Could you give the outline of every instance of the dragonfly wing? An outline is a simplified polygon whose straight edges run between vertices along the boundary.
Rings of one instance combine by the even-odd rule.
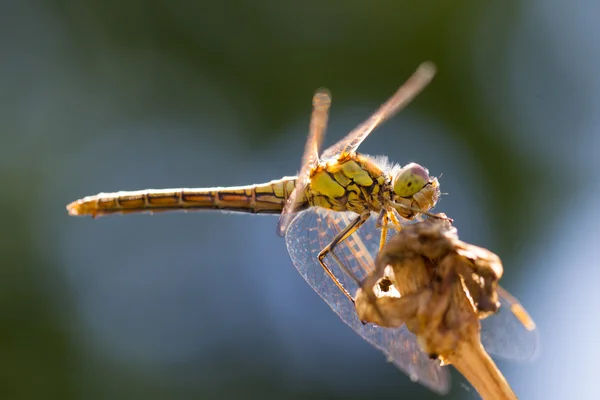
[[[379,327],[372,324],[363,324],[358,318],[353,304],[326,274],[317,259],[318,253],[351,221],[357,217],[354,213],[341,213],[314,207],[297,214],[286,233],[286,244],[292,260],[299,272],[307,282],[325,301],[340,318],[363,338],[384,353],[390,361],[409,376],[413,381],[417,381],[434,391],[442,394],[448,392],[450,384],[448,371],[440,366],[438,362],[432,360],[420,349],[416,337],[405,327],[392,329]],[[378,248],[380,235],[375,226],[376,218],[370,218],[359,230],[335,248],[335,253],[350,270],[361,280],[371,271]],[[355,281],[342,271],[331,256],[326,256],[325,261],[334,274],[348,291],[354,295],[358,287]]]
[[[298,197],[303,195],[306,188],[309,182],[311,169],[318,163],[319,157],[319,152],[325,135],[328,119],[328,114],[331,102],[331,94],[325,89],[319,89],[315,94],[313,98],[313,110],[311,116],[309,135],[305,147],[304,153],[302,158],[301,167],[296,184],[294,189],[286,201],[281,215],[279,219],[277,233],[283,237],[289,225],[294,218],[297,205],[296,201]]]
[[[426,87],[435,74],[435,66],[431,63],[427,62],[420,65],[414,74],[397,90],[395,94],[374,113],[371,117],[356,128],[340,141],[324,151],[322,159],[326,160],[337,157],[342,154],[355,152],[364,139],[380,124],[394,115],[410,103],[410,101]]]
[[[523,318],[519,319],[516,313],[512,311],[514,305],[520,306],[516,300],[501,288],[499,288],[498,292],[501,305],[497,313],[481,321],[481,341],[487,351],[495,357],[515,361],[530,361],[538,355],[540,350],[540,344],[539,333],[532,321],[524,324]]]

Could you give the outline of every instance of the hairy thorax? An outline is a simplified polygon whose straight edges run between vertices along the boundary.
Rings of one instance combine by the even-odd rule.
[[[306,195],[309,205],[322,207],[336,211],[352,211],[360,214],[367,210],[378,212],[390,198],[391,188],[391,181],[382,170],[367,158],[357,154],[349,154],[339,159],[325,163],[321,163],[310,172],[310,183],[307,189]]]

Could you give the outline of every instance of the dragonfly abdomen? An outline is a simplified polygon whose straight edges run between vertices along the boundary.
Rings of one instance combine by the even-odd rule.
[[[253,213],[280,214],[283,208],[285,201],[294,188],[296,177],[285,177],[283,178],[262,184],[233,187],[195,188],[164,189],[160,190],[151,189],[138,191],[123,191],[111,193],[101,193],[94,196],[89,196],[71,203],[66,207],[70,215],[89,215],[94,217],[111,214],[197,210],[217,210]]]

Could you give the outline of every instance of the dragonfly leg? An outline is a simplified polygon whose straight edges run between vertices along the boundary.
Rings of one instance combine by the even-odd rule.
[[[402,226],[398,219],[396,210],[392,208],[391,210],[383,210],[379,217],[379,224],[381,227],[381,233],[380,240],[379,251],[381,251],[386,243],[388,230],[388,223],[391,222],[398,233],[402,230]]]
[[[417,214],[421,214],[430,217],[438,219],[447,220],[453,223],[453,219],[446,216],[443,216],[431,213],[431,212],[419,209],[419,208],[408,206],[401,204],[397,204],[398,207],[401,208],[415,212]],[[396,211],[397,213],[397,208]]]
[[[399,214],[398,213],[395,209],[390,209],[392,210],[388,211],[387,216],[394,226],[397,232],[400,232],[402,229],[402,225],[398,219]]]
[[[380,251],[382,250],[385,244],[387,238],[388,224],[388,216],[387,212],[383,211],[385,212],[381,215],[381,232],[379,250]]]
[[[318,255],[318,261],[328,275],[345,295],[354,303],[354,299],[350,294],[343,286],[337,278],[327,266],[324,261],[324,258],[330,253],[343,271],[360,285],[360,281],[351,270],[350,271],[333,251],[335,247],[355,232],[362,225],[367,221],[370,216],[370,212],[365,212],[355,219],[336,235],[334,238],[326,247],[322,249]]]

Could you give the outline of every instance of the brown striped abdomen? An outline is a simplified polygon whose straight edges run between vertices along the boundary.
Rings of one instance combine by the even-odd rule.
[[[89,196],[73,202],[67,206],[68,214],[77,216],[88,215],[94,217],[111,214],[192,210],[218,210],[254,213],[280,214],[287,198],[294,188],[296,177],[285,177],[283,178],[262,184],[234,187],[194,188],[166,189],[156,190],[152,189],[137,191],[123,191],[111,193],[101,193],[94,196]],[[299,199],[299,203],[304,203],[305,199]]]

